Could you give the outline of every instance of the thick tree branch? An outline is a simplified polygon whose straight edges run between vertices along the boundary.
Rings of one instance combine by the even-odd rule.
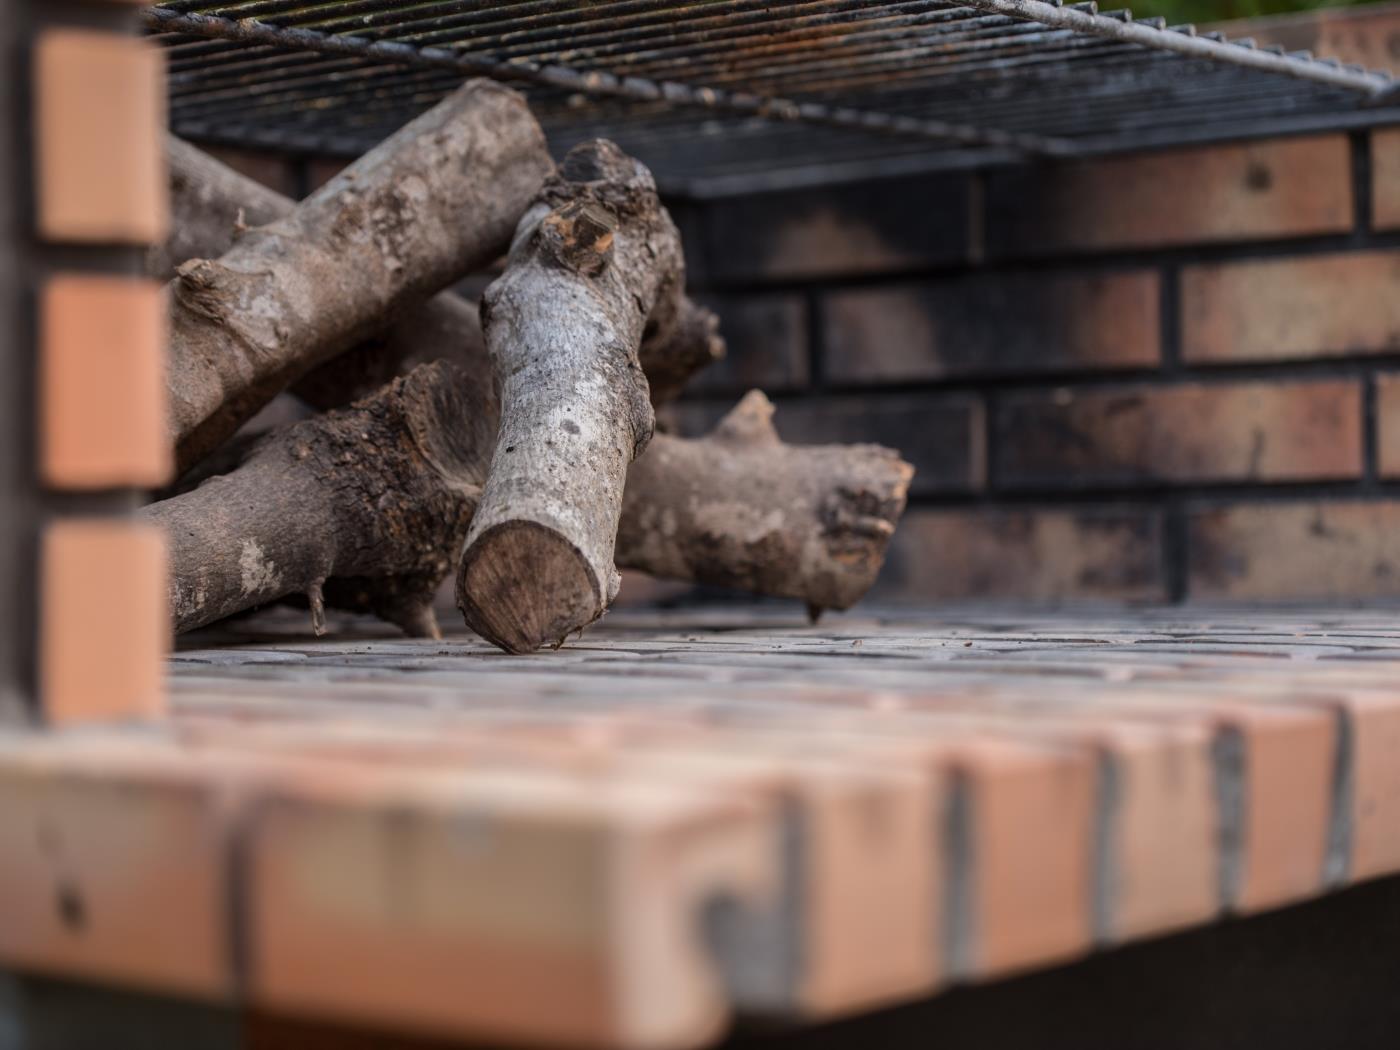
[[[503,275],[488,288],[483,301],[483,325],[501,396],[501,426],[486,485],[469,533],[457,579],[457,601],[470,627],[509,652],[531,652],[595,621],[613,601],[619,584],[613,556],[627,468],[650,441],[655,420],[638,354],[645,330],[664,343],[677,323],[684,270],[678,232],[659,201],[650,172],[607,140],[596,140],[574,148],[521,221]]]
[[[431,600],[462,542],[479,492],[485,458],[479,452],[493,437],[476,414],[463,378],[448,364],[424,365],[355,406],[292,425],[261,440],[237,470],[208,480],[193,491],[147,507],[141,514],[166,528],[172,551],[171,601],[177,631],[185,631],[291,594],[307,594],[316,614],[327,579],[346,578],[341,592],[365,591],[364,606],[412,634],[431,633]]]
[[[701,441],[657,436],[629,474],[617,543],[618,563],[669,579],[689,580],[804,601],[812,611],[849,608],[869,589],[883,561],[885,549],[905,505],[912,469],[894,451],[875,445],[788,446],[782,443],[772,422],[773,406],[761,392],[752,391]]]
[[[490,376],[491,366],[475,305],[451,292],[442,292],[393,320],[381,333],[305,373],[290,390],[313,407],[330,409],[372,394],[395,377],[433,360],[449,360],[473,376]],[[194,258],[217,258],[231,249],[243,232],[291,214],[296,203],[242,175],[197,148],[172,136],[167,144],[174,232],[166,247],[152,254],[150,273],[168,280],[180,264]],[[641,344],[640,359],[649,381],[653,403],[658,406],[674,398],[693,374],[724,356],[725,348],[714,312],[683,297],[676,320],[664,342],[654,333]]]
[[[416,635],[435,633],[429,601],[465,535],[476,508],[495,436],[479,407],[481,388],[448,364],[424,365],[359,404],[272,433],[234,472],[141,512],[170,531],[172,563],[171,591],[177,631],[183,632],[290,594],[307,594],[315,610],[324,587],[327,601],[373,612]],[[754,391],[706,438],[689,440],[658,433],[629,473],[616,550],[617,564],[649,573],[797,598],[812,608],[847,608],[872,585],[904,503],[912,470],[895,453],[877,446],[786,446],[771,427],[771,404]]]
[[[488,81],[471,81],[360,159],[281,219],[246,232],[221,258],[184,263],[173,283],[172,345],[169,378],[173,436],[180,468],[188,467],[230,436],[241,422],[309,369],[369,338],[397,313],[495,259],[552,166],[539,128],[519,94]]]

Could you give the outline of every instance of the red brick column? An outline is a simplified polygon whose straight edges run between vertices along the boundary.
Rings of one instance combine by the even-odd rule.
[[[6,257],[0,261],[0,331],[3,335],[5,447],[0,486],[7,512],[0,535],[7,586],[0,622],[0,661],[5,689],[0,705],[7,717],[36,717],[51,724],[150,716],[161,710],[161,660],[167,645],[163,537],[129,520],[145,489],[163,483],[169,475],[163,372],[165,310],[160,287],[141,275],[145,250],[166,236],[167,208],[161,137],[165,121],[161,54],[137,36],[136,4],[121,0],[81,3],[64,0],[0,0],[0,33],[7,33],[3,113],[19,117],[0,153],[0,193]]]

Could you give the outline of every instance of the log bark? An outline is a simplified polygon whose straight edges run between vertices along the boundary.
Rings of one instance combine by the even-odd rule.
[[[170,281],[182,263],[195,258],[219,258],[231,249],[240,235],[251,228],[269,224],[291,213],[296,205],[291,199],[239,173],[198,148],[172,135],[167,137],[166,152],[170,185],[171,232],[165,244],[151,249],[147,261],[147,274],[159,280]]]
[[[418,365],[436,360],[452,361],[469,375],[488,376],[491,369],[476,305],[451,292],[442,292],[393,321],[383,332],[309,371],[289,389],[302,400],[322,410],[344,406],[372,394],[396,376],[406,374]],[[168,244],[152,253],[148,272],[167,281],[179,265],[194,258],[217,258],[231,249],[243,232],[291,214],[296,203],[237,172],[197,148],[172,136],[167,142],[173,232]],[[669,341],[663,342],[654,334],[643,342],[639,358],[648,377],[653,403],[658,406],[673,399],[693,374],[725,355],[717,317],[709,310],[683,297]]]
[[[450,570],[478,497],[491,430],[475,415],[465,380],[444,362],[423,366],[355,406],[292,425],[265,437],[233,472],[210,479],[191,492],[145,507],[140,514],[168,531],[171,556],[171,603],[177,632],[186,631],[294,593],[307,595],[319,633],[327,581],[337,578],[339,605],[360,606],[416,636],[437,634],[431,610],[432,595]]]
[[[487,481],[467,539],[457,579],[457,603],[470,627],[508,652],[531,652],[593,622],[610,606],[620,584],[613,560],[627,468],[645,449],[655,425],[649,390],[638,355],[645,335],[664,345],[677,325],[685,271],[677,229],[660,203],[650,172],[610,142],[598,140],[574,147],[520,223],[503,275],[488,288],[483,301],[483,327],[500,391],[501,425]]]
[[[629,473],[617,544],[618,564],[665,578],[688,580],[805,601],[813,617],[825,609],[847,609],[867,592],[880,568],[889,539],[904,508],[913,471],[895,452],[877,445],[788,446],[782,443],[772,421],[773,406],[763,394],[753,390],[701,441],[658,436]]]
[[[183,263],[172,285],[171,365],[168,378],[177,466],[187,468],[230,436],[242,421],[311,368],[369,338],[399,312],[497,258],[552,166],[541,132],[520,95],[491,81],[471,81],[346,169],[283,218],[245,232],[220,258]]]
[[[291,594],[307,595],[317,627],[322,601],[375,613],[417,637],[437,633],[430,602],[475,514],[495,434],[479,410],[480,387],[451,365],[441,362],[420,367],[359,404],[269,434],[234,472],[141,512],[171,535],[171,604],[180,633]],[[707,437],[689,440],[658,433],[629,473],[616,550],[618,565],[650,573],[796,598],[812,609],[849,607],[872,585],[904,503],[912,469],[892,451],[875,446],[787,446],[778,440],[767,399],[754,391]]]
[[[449,360],[470,374],[489,374],[490,366],[476,306],[452,292],[441,292],[392,321],[382,332],[310,370],[290,387],[291,392],[307,404],[324,410],[343,406],[374,393],[394,378],[433,360]],[[166,244],[150,252],[148,274],[162,280],[170,280],[179,266],[192,259],[215,259],[227,253],[248,230],[289,216],[297,207],[295,201],[245,176],[196,147],[172,135],[166,143],[173,231]]]

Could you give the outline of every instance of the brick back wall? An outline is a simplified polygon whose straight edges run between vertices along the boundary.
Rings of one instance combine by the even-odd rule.
[[[681,430],[697,433],[750,385],[775,395],[778,427],[791,441],[874,440],[898,448],[919,468],[909,508],[878,590],[884,598],[970,600],[1341,599],[1400,594],[1400,128],[1368,134],[1328,134],[1077,163],[914,178],[678,204],[686,227],[703,235],[691,248],[692,285],[726,318],[732,360],[695,386],[676,415]]]
[[[876,595],[887,600],[1125,601],[1400,598],[1400,128],[1181,150],[1091,162],[883,180],[670,205],[687,239],[690,286],[723,317],[731,356],[695,381],[670,420],[682,433],[701,433],[747,389],[761,386],[778,404],[777,425],[790,442],[874,441],[898,448],[917,468],[911,500]],[[338,165],[222,151],[221,158],[288,193],[320,184]]]

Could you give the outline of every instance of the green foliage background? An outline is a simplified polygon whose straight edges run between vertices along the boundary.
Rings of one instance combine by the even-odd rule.
[[[1195,22],[1199,23],[1276,14],[1330,7],[1352,6],[1374,0],[1135,0],[1123,0],[1122,4],[1110,0],[1100,0],[1100,8],[1104,10],[1127,6],[1138,17],[1163,16],[1171,23]]]

